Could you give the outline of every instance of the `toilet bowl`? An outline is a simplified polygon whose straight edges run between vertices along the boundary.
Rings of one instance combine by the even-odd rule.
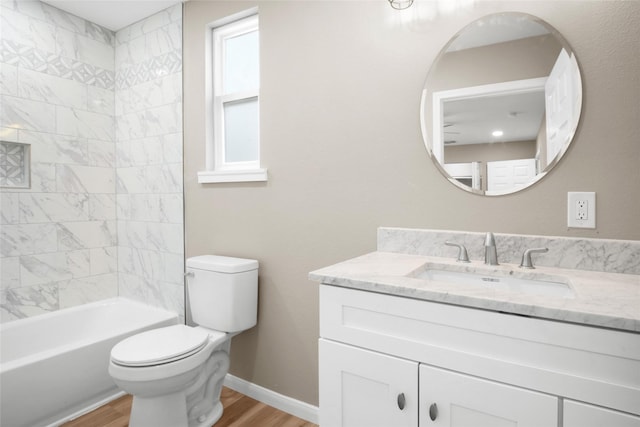
[[[203,256],[187,259],[187,284],[191,301],[197,300],[199,304],[191,304],[192,317],[198,326],[177,325],[151,330],[127,338],[112,347],[109,372],[116,385],[134,396],[129,427],[197,427],[212,426],[222,415],[223,409],[219,399],[224,378],[228,371],[231,338],[242,331],[255,325],[257,316],[257,261],[225,257]]]

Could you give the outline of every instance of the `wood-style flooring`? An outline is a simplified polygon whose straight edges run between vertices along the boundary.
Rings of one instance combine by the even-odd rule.
[[[224,387],[221,394],[221,399],[224,409],[223,415],[214,427],[317,427],[316,425],[283,412],[228,388]],[[132,399],[130,395],[126,395],[76,419],[62,425],[62,427],[128,427]]]

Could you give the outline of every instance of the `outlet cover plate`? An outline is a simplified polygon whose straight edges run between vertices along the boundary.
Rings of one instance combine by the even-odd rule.
[[[595,192],[568,192],[567,225],[571,228],[585,228],[596,229],[596,207]]]

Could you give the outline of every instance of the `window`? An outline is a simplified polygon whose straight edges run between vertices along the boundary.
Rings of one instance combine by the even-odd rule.
[[[259,58],[259,36],[258,15],[253,15],[212,27],[211,35],[211,64],[212,80],[209,112],[210,128],[207,133],[207,170],[198,173],[199,183],[249,181],[267,181],[266,169],[260,168],[259,85],[260,81]]]

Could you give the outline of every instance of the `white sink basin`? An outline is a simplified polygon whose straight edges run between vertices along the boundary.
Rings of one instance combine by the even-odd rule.
[[[542,280],[504,276],[491,275],[480,272],[461,272],[438,269],[426,269],[414,275],[415,278],[431,281],[445,282],[453,284],[472,286],[480,286],[484,288],[534,295],[568,298],[572,298],[574,293],[570,286],[566,283],[555,281]]]

